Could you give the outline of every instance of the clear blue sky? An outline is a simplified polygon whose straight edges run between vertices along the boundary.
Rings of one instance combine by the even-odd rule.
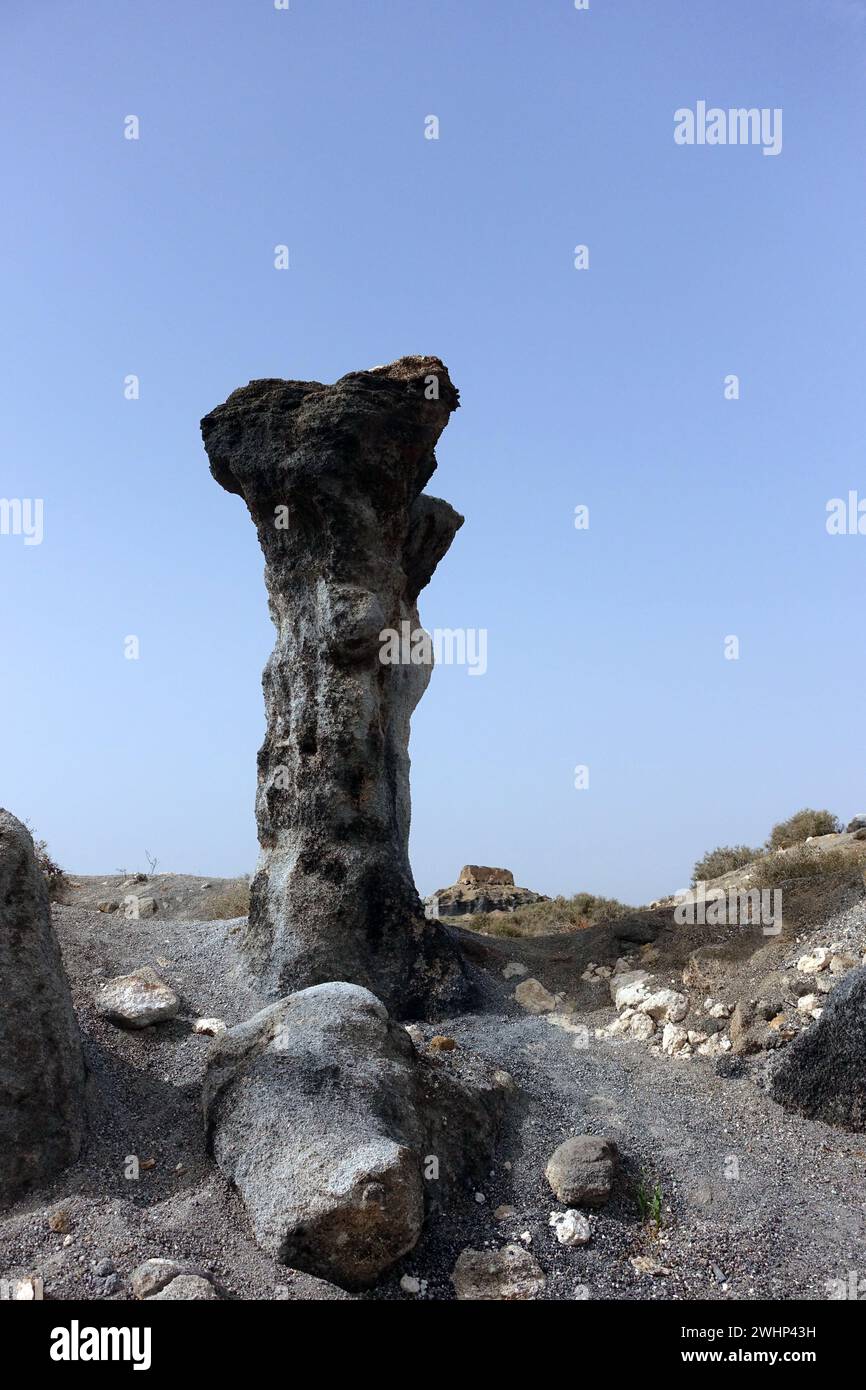
[[[866,809],[863,596],[866,536],[827,536],[826,501],[866,487],[864,463],[864,165],[866,5],[850,0],[595,0],[587,13],[562,0],[296,0],[282,13],[268,0],[90,0],[84,5],[5,0],[2,9],[2,496],[45,499],[44,543],[1,535],[3,735],[1,801],[44,835],[65,867],[83,873],[143,866],[145,847],[169,870],[229,875],[253,867],[255,754],[264,730],[260,672],[272,642],[258,547],[245,507],[210,480],[197,421],[236,387],[262,375],[324,379],[415,352],[441,355],[462,393],[430,488],[466,514],[466,524],[421,602],[425,626],[487,628],[489,672],[440,667],[413,721],[413,859],[421,892],[452,882],[463,861],[509,865],[520,883],[550,893],[588,889],[639,902],[685,884],[695,857],[716,843],[763,840],[774,820],[816,802],[847,816]],[[783,109],[784,150],[675,145],[673,112],[696,103]],[[573,269],[575,244],[590,246],[590,270]],[[289,245],[291,269],[273,269],[275,244]],[[124,400],[124,377],[140,376],[140,400]],[[740,375],[741,399],[724,400],[727,374]],[[574,530],[576,505],[590,506],[590,530]],[[140,117],[140,140],[123,139],[126,115]],[[740,637],[740,660],[723,659],[726,635]],[[590,766],[589,790],[572,785],[577,763]],[[141,640],[139,661],[123,658],[127,634]],[[440,118],[439,141],[423,138],[428,114]]]

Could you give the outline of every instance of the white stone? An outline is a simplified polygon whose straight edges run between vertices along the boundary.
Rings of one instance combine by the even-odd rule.
[[[551,1212],[548,1224],[554,1229],[559,1244],[567,1246],[583,1246],[590,1241],[592,1234],[592,1228],[588,1218],[575,1209],[570,1208],[564,1212]]]
[[[651,977],[647,971],[636,971],[618,976],[614,975],[610,981],[611,996],[618,1011],[630,1006],[637,1007],[650,995],[651,991],[647,983]]]
[[[648,1014],[658,1022],[680,1022],[685,1018],[689,1008],[689,1001],[687,996],[670,989],[661,989],[650,994],[637,1006],[641,1012]]]
[[[209,1036],[218,1036],[227,1031],[227,1025],[221,1019],[215,1018],[198,1018],[193,1025],[193,1031],[197,1034]]]
[[[631,1036],[641,1041],[647,1041],[653,1034],[655,1030],[655,1023],[652,1017],[646,1013],[637,1013],[629,1022],[629,1031]]]
[[[662,1036],[662,1050],[669,1055],[676,1055],[689,1048],[688,1032],[677,1024],[669,1022],[665,1025]]]
[[[618,1037],[626,1035],[630,1030],[630,1019],[617,1018],[603,1029],[596,1030],[596,1035],[600,1037]]]
[[[828,948],[818,947],[812,952],[800,957],[797,963],[797,970],[804,974],[815,974],[826,969],[830,961],[832,954]]]

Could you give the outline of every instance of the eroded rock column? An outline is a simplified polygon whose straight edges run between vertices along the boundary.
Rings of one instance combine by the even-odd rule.
[[[466,988],[459,957],[445,929],[425,920],[408,861],[410,809],[408,740],[411,714],[430,678],[430,664],[381,661],[383,631],[414,632],[419,628],[417,599],[464,520],[447,503],[422,493],[436,467],[434,447],[459,397],[440,359],[410,356],[385,367],[348,374],[334,384],[263,379],[238,390],[201,422],[212,475],[225,489],[244,497],[265,556],[265,578],[277,639],[263,676],[268,731],[259,755],[256,809],[261,856],[252,887],[250,918],[241,945],[261,984],[276,997],[324,981],[342,980],[366,986],[398,1017],[421,1015],[458,1003]]]

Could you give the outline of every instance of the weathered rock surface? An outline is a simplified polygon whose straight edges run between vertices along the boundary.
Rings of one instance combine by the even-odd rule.
[[[782,1055],[782,1059],[772,1078],[771,1093],[776,1101],[788,1108],[835,1126],[854,1131],[866,1131],[866,966],[850,972],[826,999],[818,1020],[793,1040]]]
[[[792,1035],[786,1019],[762,1001],[741,1000],[737,1004],[731,1017],[729,1029],[733,1052],[738,1055],[748,1055],[763,1051],[773,1050],[787,1043]]]
[[[578,1205],[602,1206],[609,1198],[619,1164],[619,1151],[614,1141],[593,1135],[584,1135],[568,1139],[560,1144],[551,1157],[545,1171],[547,1179],[557,1198],[567,1206]]]
[[[508,1301],[524,1301],[534,1299],[543,1292],[546,1280],[542,1270],[535,1258],[521,1246],[512,1244],[499,1251],[465,1249],[458,1258],[451,1276],[457,1300]]]
[[[96,1011],[116,1025],[131,1029],[140,1029],[161,1021],[169,1020],[177,1015],[180,1005],[179,996],[149,967],[145,966],[125,976],[119,976],[105,982],[98,990],[95,1001]]]
[[[552,994],[537,980],[531,977],[521,981],[516,988],[514,994],[515,1001],[525,1010],[532,1014],[548,1013],[555,1010],[558,1002],[556,997]]]
[[[244,497],[267,562],[264,576],[277,639],[263,677],[268,732],[259,754],[256,808],[261,857],[251,890],[250,915],[240,943],[257,978],[273,997],[317,983],[343,979],[368,987],[400,1016],[428,1015],[462,1000],[467,988],[456,946],[445,930],[426,922],[408,860],[410,809],[408,740],[411,715],[431,676],[432,656],[422,642],[407,642],[399,660],[383,663],[382,633],[419,634],[417,599],[464,521],[447,503],[422,493],[436,467],[434,447],[459,399],[445,367],[436,357],[406,357],[388,366],[348,374],[330,387],[317,382],[258,380],[235,392],[201,422],[212,475],[226,490]]]
[[[175,1279],[181,1276],[191,1276],[206,1278],[205,1271],[194,1265],[169,1258],[156,1257],[147,1260],[133,1271],[130,1281],[134,1298],[141,1300],[149,1298],[157,1294]]]
[[[46,884],[36,861],[32,839],[26,827],[6,810],[0,810],[0,1201],[26,1187],[47,1180],[77,1157],[84,1133],[84,1067],[79,1034],[68,985],[52,926]]]
[[[209,1280],[200,1276],[189,1274],[183,1274],[175,1277],[156,1293],[151,1296],[151,1301],[173,1301],[177,1300],[190,1301],[218,1301],[220,1297]]]
[[[365,989],[349,983],[329,983],[292,994],[215,1040],[203,1092],[208,1140],[219,1167],[236,1184],[246,1204],[258,1243],[278,1260],[351,1289],[368,1285],[417,1243],[426,1211],[437,1208],[463,1180],[484,1178],[512,1081],[503,1073],[493,1071],[461,1049],[421,1054],[404,1028],[390,1020],[384,1005]]]
[[[473,885],[483,884],[514,885],[513,873],[506,869],[475,865],[466,865],[461,869],[457,883]]]

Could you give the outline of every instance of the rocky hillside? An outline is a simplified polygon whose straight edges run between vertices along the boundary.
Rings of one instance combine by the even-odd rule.
[[[249,904],[249,880],[244,876],[232,879],[210,878],[178,874],[119,873],[111,876],[64,875],[60,898],[65,905],[84,908],[119,917],[151,917],[181,921],[223,920],[246,915]]]

